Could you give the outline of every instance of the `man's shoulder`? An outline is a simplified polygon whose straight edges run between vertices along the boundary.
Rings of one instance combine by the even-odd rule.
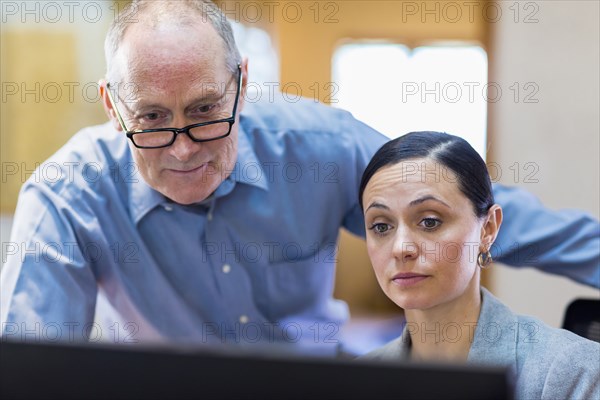
[[[274,131],[296,131],[343,132],[340,124],[355,120],[349,112],[306,98],[297,98],[292,101],[281,99],[263,100],[246,104],[242,116],[242,124],[248,127]]]
[[[120,170],[122,165],[130,160],[129,150],[125,139],[114,130],[109,123],[88,127],[79,131],[68,140],[64,145],[45,161],[39,165],[23,185],[23,189],[30,189],[34,187],[42,188],[57,193],[66,193],[70,190],[76,192],[85,187],[93,186],[111,177],[115,171]]]
[[[57,159],[78,158],[82,157],[88,159],[92,158],[97,161],[114,160],[127,154],[127,144],[125,135],[112,129],[110,121],[102,124],[86,127],[80,130],[71,137],[48,161]]]
[[[356,153],[365,154],[365,158],[369,159],[376,150],[388,140],[381,134],[352,116],[349,112],[307,99],[300,99],[294,102],[280,100],[271,102],[265,101],[247,104],[240,119],[240,123],[258,153],[265,150],[279,154],[298,153],[304,154],[303,158],[309,154],[333,160],[346,157]]]

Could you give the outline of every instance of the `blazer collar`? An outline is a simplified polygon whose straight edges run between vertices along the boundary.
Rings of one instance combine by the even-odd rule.
[[[469,363],[481,363],[492,364],[498,366],[516,366],[516,361],[517,353],[516,349],[518,329],[519,330],[517,317],[503,304],[486,289],[481,287],[482,303],[479,319],[475,330],[473,342],[471,346],[467,361]]]
[[[516,367],[516,362],[517,353],[516,349],[518,328],[517,316],[513,313],[486,289],[481,287],[482,303],[479,319],[474,329],[466,325],[461,333],[473,335],[473,339],[467,360],[468,364],[482,364],[506,367]],[[409,359],[412,344],[410,336],[405,326],[400,337],[384,346],[382,353],[385,354],[385,358],[400,359]]]

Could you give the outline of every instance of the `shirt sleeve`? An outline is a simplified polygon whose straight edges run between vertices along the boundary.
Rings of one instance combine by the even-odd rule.
[[[352,187],[347,189],[348,194],[351,206],[346,212],[343,223],[344,227],[354,234],[364,238],[365,237],[364,216],[359,204],[358,194],[359,188],[363,173],[371,159],[378,149],[386,143],[389,139],[369,126],[357,120],[348,113],[342,126],[344,127],[343,132],[348,135],[348,140],[354,143],[353,151],[351,156],[353,168],[344,168],[347,173],[352,175],[347,178]],[[344,160],[344,165],[348,160]]]
[[[504,218],[499,234],[492,248],[492,254],[495,260],[513,266],[531,266],[548,273],[562,275],[589,286],[600,287],[600,223],[590,215],[577,210],[562,210],[556,211],[545,208],[535,196],[521,189],[497,184],[493,188],[496,202],[503,208]]]
[[[67,201],[45,184],[28,182],[23,188],[15,214],[10,242],[3,244],[6,255],[6,262],[0,275],[0,315],[1,325],[0,334],[4,339],[34,341],[88,341],[93,324],[97,287],[96,280],[88,259],[85,255],[86,246],[79,241],[71,217],[78,214]],[[91,255],[94,251],[93,244],[88,243],[87,249]]]

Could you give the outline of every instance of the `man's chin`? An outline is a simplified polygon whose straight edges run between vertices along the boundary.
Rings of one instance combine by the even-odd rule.
[[[164,191],[160,191],[164,196],[168,198],[172,201],[179,204],[184,205],[189,205],[201,202],[210,196],[214,191],[202,186],[202,190],[188,190],[182,191],[182,186],[175,188],[170,188]],[[189,183],[187,188],[190,189]]]
[[[171,195],[165,194],[166,198],[167,197],[174,202],[183,205],[191,205],[196,203],[200,203],[210,196],[210,192],[206,194],[188,194],[190,195],[175,194]]]
[[[183,205],[189,205],[201,202],[208,198],[217,188],[221,182],[213,176],[208,176],[202,174],[197,176],[192,176],[178,177],[168,176],[164,185],[160,185],[157,189],[160,193],[174,202]]]

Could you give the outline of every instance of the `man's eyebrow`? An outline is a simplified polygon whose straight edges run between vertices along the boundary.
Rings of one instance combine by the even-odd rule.
[[[133,113],[143,112],[143,110],[152,109],[169,109],[165,105],[152,101],[146,103],[144,100],[139,100],[125,106]],[[221,100],[224,97],[225,93],[214,93],[213,95],[205,96],[200,96],[191,101],[189,105],[184,108],[187,111],[199,105],[217,101]]]
[[[195,98],[191,101],[189,103],[185,108],[186,111],[188,111],[199,105],[205,105],[209,103],[216,103],[224,99],[226,93],[212,93],[214,94],[202,95]]]
[[[217,98],[221,98],[230,93],[236,93],[235,88],[231,89],[232,83],[235,83],[235,76],[232,76],[228,81],[224,82],[203,82],[198,86],[200,86],[201,94],[197,98],[201,100],[207,98],[212,99]]]
[[[386,210],[388,210],[389,212],[390,208],[382,203],[374,202],[370,204],[365,211],[366,213],[369,209],[374,208],[376,208]]]
[[[202,93],[189,103],[186,107],[186,111],[195,107],[199,105],[208,103],[213,102],[217,102],[225,99],[225,98],[230,92],[229,86],[220,85],[216,86],[212,85],[211,88],[217,88],[217,90],[210,90],[206,88],[211,85],[207,85],[202,89]]]
[[[205,104],[209,102],[221,101],[231,90],[230,88],[233,77],[227,83],[219,82],[203,82],[200,86],[200,94],[193,99],[185,109],[186,111],[200,104]],[[142,109],[154,108],[169,109],[165,105],[158,103],[151,99],[147,104],[143,98],[129,103],[134,103],[135,107],[129,105],[129,109],[133,112],[136,112]],[[232,93],[236,93],[238,91],[232,91]]]
[[[138,112],[142,110],[151,109],[163,109],[167,108],[165,106],[155,102],[145,102],[142,100],[138,101],[136,101],[133,106],[130,106],[130,109],[135,112]]]
[[[420,204],[426,201],[432,200],[440,203],[449,208],[451,208],[448,204],[443,201],[432,195],[426,195],[414,200],[409,203],[409,207],[415,206]]]

